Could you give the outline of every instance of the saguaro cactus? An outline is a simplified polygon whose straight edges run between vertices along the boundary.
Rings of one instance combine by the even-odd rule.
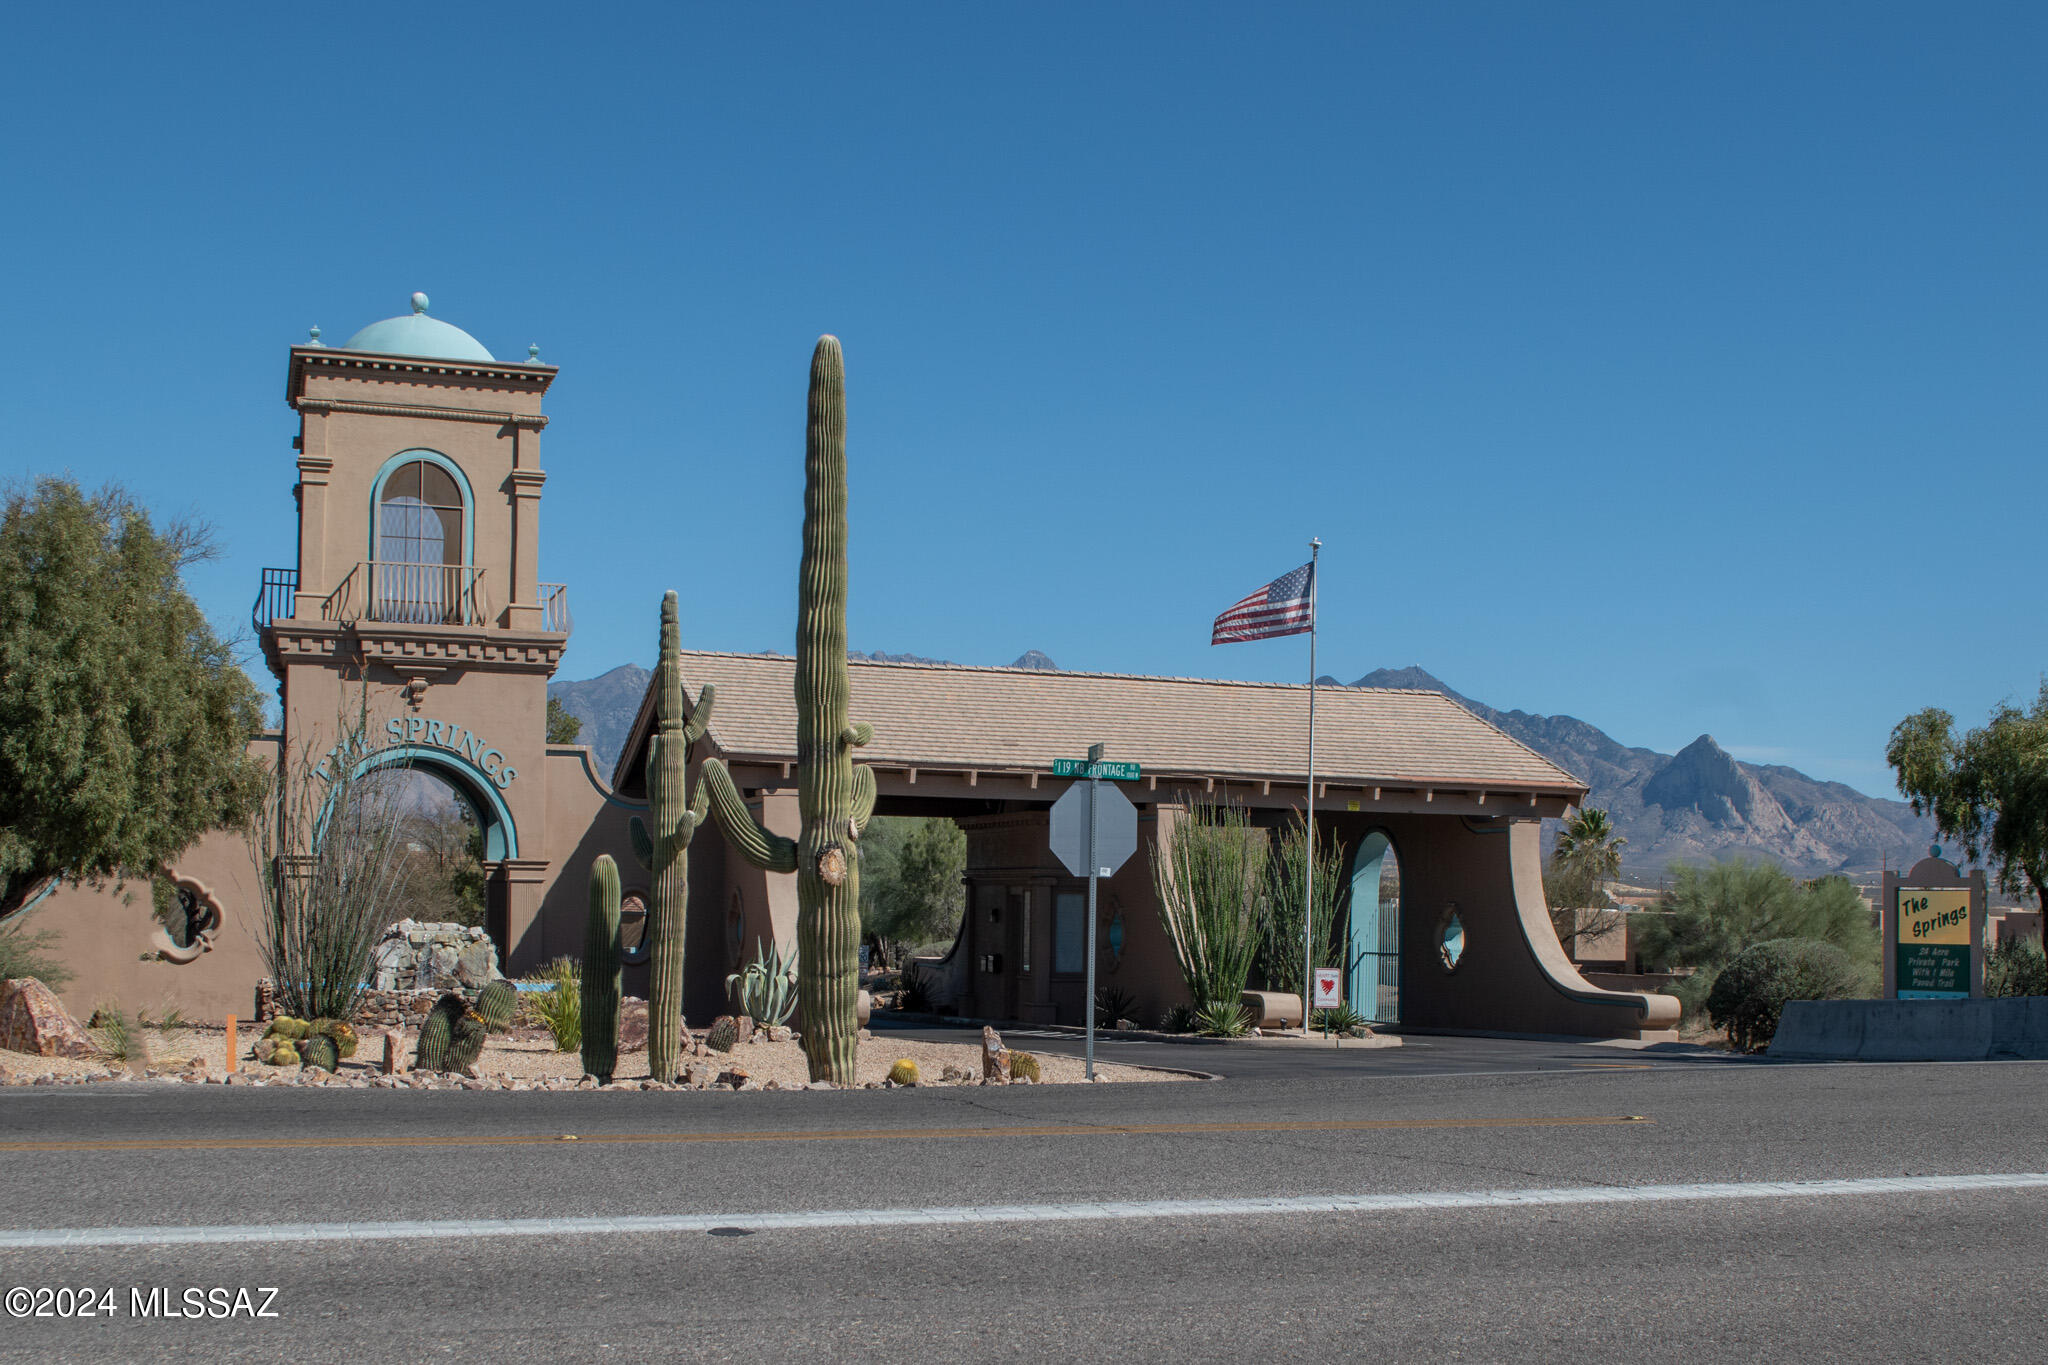
[[[616,1067],[620,1003],[622,988],[619,936],[621,907],[620,882],[615,862],[608,854],[599,856],[590,873],[590,895],[581,975],[582,1063],[585,1074],[597,1077],[600,1083],[610,1083]]]
[[[636,856],[653,878],[646,926],[650,944],[649,1025],[649,1075],[660,1081],[674,1081],[679,1057],[682,1017],[684,946],[688,892],[688,845],[706,814],[706,793],[701,784],[693,804],[686,789],[687,750],[706,731],[716,692],[707,683],[690,718],[683,716],[677,593],[669,591],[662,604],[660,655],[657,667],[657,731],[651,738],[646,770],[652,830],[636,816],[629,825]]]
[[[812,1080],[853,1083],[858,1036],[859,840],[875,804],[873,770],[852,761],[852,751],[872,738],[872,727],[847,720],[849,685],[846,648],[847,542],[844,372],[840,343],[828,334],[816,344],[810,374],[803,531],[796,652],[797,770],[802,828],[797,841],[768,833],[748,810],[723,763],[707,759],[700,781],[725,834],[744,858],[766,870],[797,873],[799,896],[797,993],[802,1016],[802,1040]]]

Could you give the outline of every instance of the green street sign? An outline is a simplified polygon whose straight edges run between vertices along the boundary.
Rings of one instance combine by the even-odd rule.
[[[1053,772],[1054,776],[1073,777],[1119,781],[1135,781],[1141,777],[1140,764],[1134,762],[1100,761],[1091,762],[1079,759],[1059,759],[1054,761]]]

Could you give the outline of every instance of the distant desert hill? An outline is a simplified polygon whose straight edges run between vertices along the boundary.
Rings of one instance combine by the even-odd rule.
[[[1502,711],[1462,695],[1420,667],[1369,672],[1352,686],[1413,688],[1443,693],[1588,783],[1592,790],[1588,804],[1606,808],[1628,843],[1624,856],[1627,868],[1655,874],[1672,861],[1701,862],[1728,856],[1768,858],[1801,875],[1875,872],[1887,859],[1894,868],[1918,859],[1935,836],[1932,819],[1914,816],[1907,803],[1866,796],[1843,784],[1816,780],[1788,766],[1744,764],[1704,734],[1674,756],[1622,745],[1596,727],[1577,718]]]

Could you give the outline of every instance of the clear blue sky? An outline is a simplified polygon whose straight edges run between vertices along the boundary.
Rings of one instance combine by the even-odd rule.
[[[1976,724],[1999,698],[2032,696],[2045,664],[2037,530],[2048,414],[2046,7],[2036,4],[1161,4],[23,7],[2,54],[0,429],[8,478],[64,471],[212,521],[226,553],[191,579],[217,624],[244,627],[262,566],[293,562],[291,414],[282,403],[287,348],[317,322],[331,343],[427,290],[439,315],[511,358],[533,341],[561,369],[544,444],[543,577],[569,582],[578,625],[562,678],[652,659],[660,590],[680,588],[692,647],[791,647],[805,369],[817,333],[840,334],[849,361],[854,646],[997,664],[1039,647],[1067,668],[1300,680],[1304,639],[1210,648],[1210,618],[1325,540],[1320,664],[1339,679],[1414,662],[1495,706],[1581,715],[1626,742],[1671,750],[1708,731],[1737,754],[1888,792],[1882,745],[1902,714],[1935,703]]]

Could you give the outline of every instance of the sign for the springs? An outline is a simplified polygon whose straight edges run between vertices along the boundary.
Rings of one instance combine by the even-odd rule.
[[[1899,999],[1934,999],[1969,998],[1971,983],[1971,891],[1968,887],[1931,889],[1903,887],[1896,890],[1896,994]]]
[[[519,774],[517,769],[505,763],[504,755],[474,732],[452,723],[415,716],[389,719],[385,724],[386,745],[423,744],[444,748],[464,758],[483,773],[500,790],[507,789]],[[331,781],[335,775],[335,765],[368,752],[369,746],[365,744],[347,755],[340,744],[323,756],[315,771],[322,778]]]

